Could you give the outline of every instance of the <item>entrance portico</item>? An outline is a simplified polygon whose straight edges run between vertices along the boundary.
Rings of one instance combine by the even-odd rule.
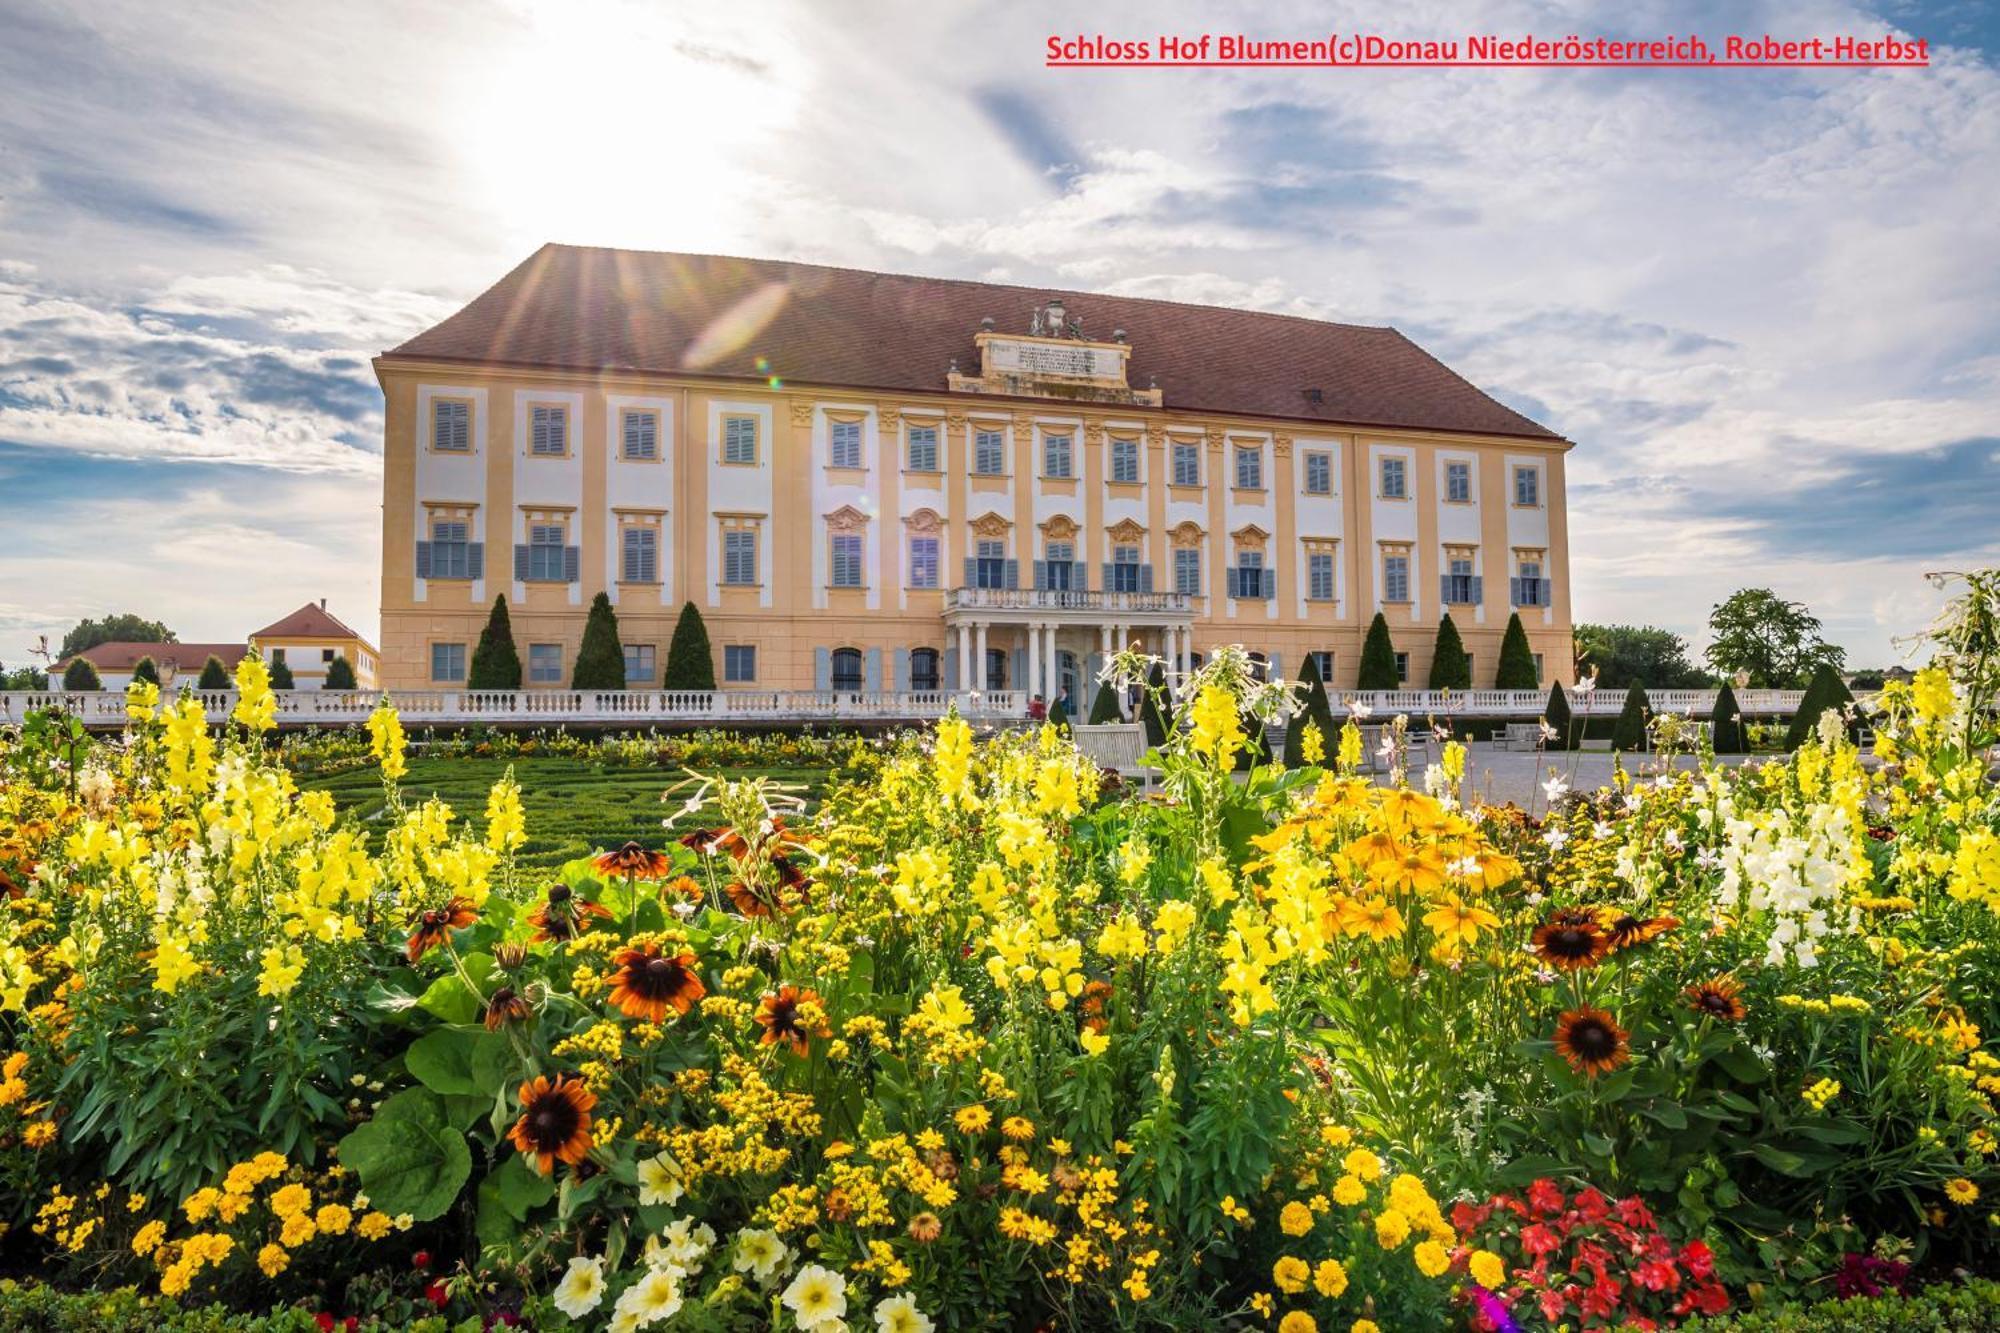
[[[948,631],[956,636],[958,671],[957,688],[962,692],[994,688],[988,664],[995,649],[1020,651],[1021,679],[1005,681],[1003,686],[1052,699],[1065,684],[1073,686],[1071,710],[1086,708],[1096,669],[1112,654],[1134,646],[1166,659],[1169,678],[1176,681],[1188,671],[1193,650],[1191,597],[1176,593],[1113,593],[1084,591],[959,588],[946,591],[944,617]],[[1073,678],[1065,679],[1064,658],[1073,661]]]

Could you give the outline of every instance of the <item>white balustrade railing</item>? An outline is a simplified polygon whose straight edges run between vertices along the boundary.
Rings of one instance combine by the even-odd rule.
[[[421,690],[390,693],[396,708],[413,724],[643,725],[657,723],[927,722],[943,716],[954,704],[961,715],[976,721],[1008,722],[1026,719],[1029,700],[1026,691],[851,691],[829,690],[659,691],[522,690],[518,691]],[[1547,691],[1467,690],[1329,691],[1329,701],[1337,715],[1361,704],[1374,716],[1538,718],[1547,707]],[[0,723],[19,722],[36,709],[64,707],[93,727],[116,727],[126,721],[124,695],[117,691],[0,693]],[[364,719],[384,696],[378,691],[278,691],[277,720],[283,726],[348,725]],[[1746,690],[1737,692],[1738,705],[1747,717],[1785,716],[1797,710],[1802,691]],[[1660,690],[1648,692],[1653,711],[1707,716],[1713,709],[1714,690]],[[1568,693],[1573,714],[1593,716],[1616,714],[1624,704],[1622,688]],[[235,691],[190,691],[213,719],[225,719],[235,704]]]

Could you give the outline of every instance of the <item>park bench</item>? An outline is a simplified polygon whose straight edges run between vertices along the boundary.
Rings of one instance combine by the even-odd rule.
[[[1072,724],[1071,733],[1078,750],[1099,767],[1118,773],[1122,779],[1136,780],[1143,786],[1154,777],[1153,771],[1141,765],[1140,760],[1148,748],[1144,726],[1139,723]]]
[[[1537,722],[1511,722],[1506,724],[1501,743],[1503,749],[1509,751],[1524,751],[1531,752],[1537,749],[1541,742],[1541,724]]]

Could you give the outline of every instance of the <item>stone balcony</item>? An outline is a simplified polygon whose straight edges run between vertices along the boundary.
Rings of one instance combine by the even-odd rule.
[[[1094,625],[1113,622],[1136,626],[1184,625],[1194,617],[1196,599],[1188,594],[1169,592],[1109,592],[1098,590],[1034,589],[960,587],[944,591],[944,611],[947,624],[972,619],[998,624],[1055,622]]]

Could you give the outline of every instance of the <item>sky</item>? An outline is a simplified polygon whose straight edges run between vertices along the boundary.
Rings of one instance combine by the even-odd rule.
[[[1709,608],[1740,586],[1766,586],[1813,609],[1856,666],[1896,662],[1938,604],[1925,572],[2000,565],[2000,21],[1987,0],[1689,4],[1415,0],[1393,8],[1314,3],[630,3],[607,0],[350,0],[342,5],[0,1],[0,585],[0,664],[86,616],[130,609],[163,619],[185,640],[236,640],[312,598],[372,636],[379,586],[381,415],[370,358],[450,313],[546,241],[739,254],[1220,304],[1398,327],[1484,389],[1576,442],[1568,460],[1573,608],[1577,620],[1665,625],[1701,646]],[[1926,37],[1933,65],[1923,70],[1045,70],[1049,35],[1315,37],[1330,30],[1422,38],[1468,34]]]

